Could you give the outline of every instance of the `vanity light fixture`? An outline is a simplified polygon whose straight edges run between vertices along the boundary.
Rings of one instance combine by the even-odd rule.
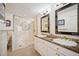
[[[57,7],[62,5],[66,5],[68,3],[60,3],[56,4]]]
[[[46,11],[42,14],[44,15],[48,14],[48,11]]]

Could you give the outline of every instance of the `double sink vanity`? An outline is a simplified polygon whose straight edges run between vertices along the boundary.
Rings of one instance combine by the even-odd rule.
[[[34,42],[35,48],[37,51],[38,53],[39,51],[40,55],[47,56],[79,56],[79,39],[75,39],[64,37],[57,36],[53,35],[35,35],[35,41],[34,39],[35,44]],[[55,27],[53,27],[55,30],[55,34],[64,34],[65,36],[65,34],[73,36],[75,35],[79,36],[79,4],[77,3],[70,3],[66,5],[62,7],[61,7],[54,11],[55,13],[55,25],[54,23]],[[51,27],[50,22],[49,22],[51,18],[48,16],[52,16],[49,14],[47,15],[43,15],[45,16],[41,17],[40,21],[41,20],[40,24],[41,23],[40,27],[41,25],[40,29],[41,27],[41,33],[52,33],[48,30],[52,29],[49,27]]]
[[[40,53],[40,55],[45,56],[79,56],[79,40],[75,39],[71,39],[64,37],[59,37],[54,35],[50,36],[52,35],[35,35],[35,40],[34,41],[35,45],[34,43],[35,47],[36,50],[38,50],[36,51]]]

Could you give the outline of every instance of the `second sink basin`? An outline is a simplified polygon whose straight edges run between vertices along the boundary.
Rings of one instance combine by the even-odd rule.
[[[68,46],[77,46],[77,43],[73,41],[63,39],[59,38],[55,39],[53,39],[53,42],[63,45]]]
[[[39,34],[40,35],[36,35],[43,38],[48,36],[47,35],[43,35]]]

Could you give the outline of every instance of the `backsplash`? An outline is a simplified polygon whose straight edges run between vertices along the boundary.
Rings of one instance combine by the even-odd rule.
[[[79,41],[79,36],[72,35],[68,35],[60,34],[55,34],[56,36],[65,37],[74,39],[78,39]]]

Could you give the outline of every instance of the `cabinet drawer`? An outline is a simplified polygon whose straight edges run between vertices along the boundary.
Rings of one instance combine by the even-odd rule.
[[[37,38],[38,42],[40,42],[44,44],[48,44],[46,43],[48,42],[42,39],[38,38],[38,40]]]
[[[53,49],[53,48],[48,47],[48,56],[65,56],[63,54],[58,52],[58,51]]]
[[[79,54],[75,52],[62,47],[58,46],[57,48],[58,52],[59,52],[65,55],[66,56],[79,56]]]
[[[55,50],[57,50],[57,45],[52,43],[48,42],[48,47],[53,48]]]
[[[37,37],[35,37],[35,41],[47,44],[47,41],[44,40]]]
[[[55,50],[56,50],[60,53],[61,53],[66,56],[79,56],[79,54],[75,52],[70,50],[57,45],[52,43],[48,42],[48,47],[50,47],[54,49]]]
[[[52,48],[48,47],[47,55],[50,56],[57,56],[57,51],[56,51]]]

